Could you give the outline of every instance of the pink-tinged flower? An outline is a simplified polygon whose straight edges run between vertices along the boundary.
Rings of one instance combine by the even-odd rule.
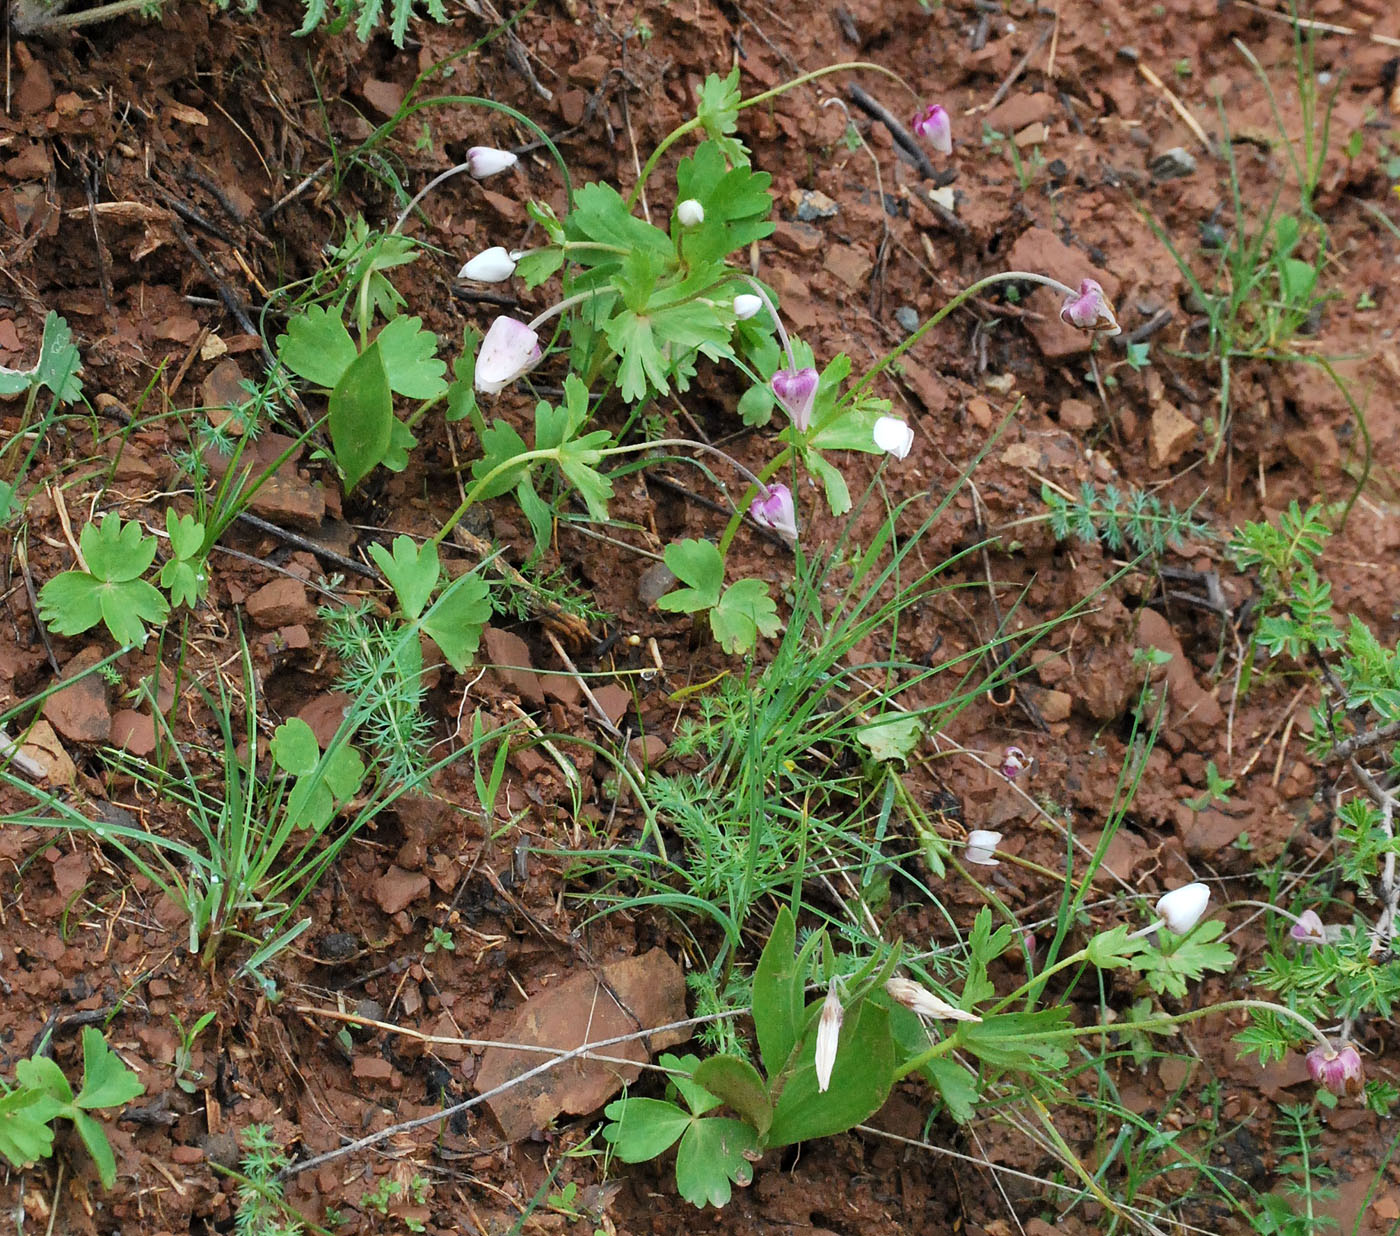
[[[502,246],[495,246],[481,252],[466,262],[459,271],[458,278],[481,282],[499,282],[510,278],[516,269],[517,257]]]
[[[542,357],[537,333],[528,326],[513,318],[501,316],[494,320],[481,343],[476,362],[474,384],[477,391],[484,394],[496,394],[531,368]]]
[[[1157,915],[1174,934],[1183,935],[1190,931],[1202,917],[1208,905],[1210,894],[1208,886],[1200,882],[1193,882],[1170,891],[1160,898],[1155,907]]]
[[[466,160],[469,174],[475,179],[482,179],[508,169],[517,163],[517,156],[510,152],[490,147],[476,146],[468,149]]]
[[[797,537],[796,517],[794,500],[788,487],[779,483],[769,485],[766,494],[754,499],[750,507],[750,514],[756,523],[776,532],[791,544],[795,544]]]
[[[884,983],[887,994],[898,1003],[921,1017],[933,1019],[947,1019],[972,1022],[981,1022],[980,1016],[957,1008],[947,1003],[919,984],[899,976],[893,976]]]
[[[1104,332],[1110,336],[1120,334],[1120,328],[1100,284],[1091,278],[1083,278],[1080,283],[1078,295],[1066,298],[1061,309],[1062,320],[1074,327],[1092,332]]]
[[[894,417],[883,416],[877,419],[873,427],[873,439],[877,448],[899,460],[906,458],[912,448],[914,440],[914,431],[906,422]]]
[[[999,770],[1002,776],[1009,781],[1015,781],[1021,772],[1029,768],[1031,761],[1019,747],[1008,746],[1004,753],[1003,762]]]
[[[975,865],[994,866],[999,865],[999,861],[994,856],[996,848],[1004,837],[1002,833],[986,830],[973,830],[968,834],[964,852],[964,860]]]
[[[913,118],[912,127],[916,134],[927,141],[938,152],[945,155],[950,154],[952,150],[951,120],[945,108],[938,104],[930,104],[924,108]]]
[[[798,432],[805,432],[810,423],[816,393],[820,376],[814,368],[807,367],[796,370],[781,370],[775,373],[771,381],[772,390],[779,401],[788,412]]]
[[[1309,1072],[1315,1083],[1335,1095],[1355,1097],[1362,1093],[1363,1085],[1363,1070],[1359,1053],[1350,1043],[1344,1043],[1338,1051],[1320,1046],[1314,1048],[1307,1055],[1306,1060]]]
[[[1289,933],[1291,938],[1302,942],[1315,944],[1324,943],[1326,939],[1325,927],[1319,915],[1311,909],[1303,911],[1291,928]]]
[[[836,1055],[844,1012],[837,990],[836,981],[833,977],[822,1006],[819,1018],[815,1051],[815,1063],[818,1092],[824,1092],[828,1089]]]

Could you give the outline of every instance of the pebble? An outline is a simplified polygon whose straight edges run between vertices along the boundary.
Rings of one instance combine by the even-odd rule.
[[[1173,147],[1154,157],[1149,164],[1149,170],[1154,181],[1159,183],[1192,175],[1196,171],[1197,165],[1195,157],[1183,147]]]
[[[914,333],[922,322],[918,313],[912,306],[904,305],[896,309],[894,314],[897,324],[908,333]]]

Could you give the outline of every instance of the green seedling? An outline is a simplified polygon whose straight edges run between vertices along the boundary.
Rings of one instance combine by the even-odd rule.
[[[89,523],[82,531],[78,543],[87,569],[67,571],[48,581],[40,591],[40,618],[61,635],[78,635],[102,622],[119,645],[143,646],[148,634],[147,625],[164,622],[170,605],[155,587],[140,578],[153,563],[158,548],[155,538],[144,534],[139,523],[122,521],[116,514],[107,514],[99,524]]]
[[[49,1057],[41,1053],[17,1063],[14,1086],[5,1086],[0,1101],[0,1153],[18,1170],[50,1157],[53,1151],[53,1120],[70,1119],[93,1160],[104,1188],[111,1189],[116,1182],[116,1161],[101,1123],[90,1113],[105,1108],[120,1107],[144,1093],[144,1087],[136,1076],[106,1044],[98,1029],[86,1026],[82,1031],[83,1084],[76,1096],[60,1067]]]

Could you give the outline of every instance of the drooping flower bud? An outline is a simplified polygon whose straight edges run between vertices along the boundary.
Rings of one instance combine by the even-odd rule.
[[[517,156],[510,152],[491,147],[477,146],[468,149],[466,160],[469,174],[475,179],[482,179],[508,169],[518,162]]]
[[[1015,781],[1019,774],[1030,767],[1031,761],[1019,747],[1009,745],[1004,752],[1003,761],[999,771],[1004,778],[1009,781]]]
[[[458,278],[481,282],[493,283],[503,281],[511,277],[516,269],[517,257],[502,246],[494,246],[483,251],[466,262],[459,271]]]
[[[733,302],[733,311],[737,320],[747,320],[753,318],[763,307],[762,297],[752,294],[745,293],[736,295]]]
[[[829,1088],[831,1075],[838,1048],[839,1034],[843,1020],[844,1012],[837,990],[836,981],[833,977],[822,1006],[819,1018],[815,1051],[815,1065],[818,1090],[823,1093]]]
[[[694,227],[703,223],[705,219],[705,213],[702,203],[696,199],[691,198],[681,201],[676,208],[677,218],[681,225],[685,227]]]
[[[773,530],[790,543],[796,544],[797,532],[794,500],[788,487],[780,483],[769,484],[767,494],[754,499],[750,507],[750,515],[759,525]]]
[[[1316,1046],[1307,1055],[1306,1060],[1310,1075],[1316,1084],[1339,1097],[1360,1095],[1363,1089],[1363,1071],[1359,1052],[1349,1043],[1345,1043],[1337,1050]]]
[[[1190,931],[1199,921],[1206,910],[1210,897],[1209,887],[1203,882],[1193,882],[1170,891],[1161,897],[1155,907],[1157,915],[1174,934],[1183,935]]]
[[[948,1019],[962,1021],[981,1022],[980,1016],[957,1008],[947,1003],[919,984],[901,976],[893,976],[885,982],[885,990],[891,998],[920,1017]]]
[[[819,375],[814,368],[808,367],[796,370],[780,370],[773,375],[771,386],[776,397],[788,412],[798,432],[805,432],[810,423],[815,397],[819,382]]]
[[[952,150],[951,122],[948,112],[940,104],[930,104],[913,117],[912,126],[914,133],[926,140],[938,152],[945,155],[950,154]]]
[[[1078,295],[1066,298],[1061,309],[1061,319],[1071,326],[1092,332],[1104,332],[1110,336],[1118,335],[1121,331],[1101,285],[1091,278],[1083,278],[1080,283]]]
[[[1313,909],[1305,909],[1292,926],[1289,933],[1292,939],[1307,943],[1318,944],[1326,942],[1326,929],[1319,915]]]
[[[481,343],[476,362],[474,384],[477,391],[484,394],[496,394],[531,368],[542,357],[537,333],[525,324],[507,316],[500,316],[493,321]]]
[[[994,866],[999,865],[999,861],[993,855],[1003,836],[1000,832],[985,830],[973,830],[968,835],[964,851],[964,861],[977,865]]]
[[[876,447],[897,459],[902,460],[910,453],[914,440],[914,432],[906,422],[894,417],[882,416],[876,420],[873,429],[874,442]]]

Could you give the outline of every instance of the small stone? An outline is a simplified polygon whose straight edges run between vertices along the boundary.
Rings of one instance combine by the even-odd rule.
[[[205,1152],[203,1148],[197,1146],[181,1145],[174,1145],[170,1152],[172,1161],[180,1165],[189,1166],[201,1163],[205,1158]]]
[[[306,587],[301,581],[283,576],[264,586],[248,597],[245,607],[249,617],[258,627],[267,630],[299,623],[307,623],[314,620],[315,610],[309,599]]]
[[[1059,420],[1061,425],[1068,429],[1085,430],[1092,428],[1095,423],[1095,414],[1093,406],[1086,401],[1067,397],[1059,406]]]
[[[990,129],[1003,134],[1017,132],[1037,123],[1044,124],[1056,115],[1058,106],[1056,98],[1048,92],[1032,93],[1019,92],[1011,95],[984,116],[983,123]]]
[[[106,684],[98,673],[83,673],[102,660],[104,654],[100,648],[94,646],[85,649],[72,658],[64,668],[63,678],[78,678],[76,682],[48,697],[43,708],[43,715],[61,736],[71,742],[88,743],[105,743],[110,736],[112,719],[108,701]]]
[[[324,961],[337,963],[350,960],[359,953],[361,946],[359,938],[354,933],[337,931],[326,934],[316,943],[316,954]]]
[[[918,329],[921,324],[921,319],[916,309],[911,306],[903,305],[895,310],[894,316],[897,323],[906,333],[912,333]]]
[[[211,423],[217,427],[228,423],[230,433],[241,434],[243,430],[243,421],[231,417],[231,412],[240,407],[250,399],[249,393],[243,387],[244,375],[237,361],[230,357],[219,362],[205,378],[201,386],[202,403]]]
[[[13,102],[19,113],[30,114],[48,110],[54,102],[55,92],[51,77],[43,61],[35,58],[22,74],[13,94]]]
[[[389,1061],[377,1056],[357,1056],[352,1066],[352,1072],[354,1077],[359,1080],[385,1082],[389,1081],[393,1075],[393,1067]]]
[[[1169,403],[1160,403],[1153,410],[1149,433],[1152,464],[1159,467],[1174,465],[1194,443],[1198,430],[1197,425]]]
[[[109,740],[112,746],[123,749],[137,758],[144,758],[154,751],[156,743],[155,726],[152,718],[130,709],[123,709],[113,713]]]
[[[398,913],[429,892],[430,882],[427,876],[420,873],[410,872],[396,866],[391,866],[386,873],[374,882],[374,899],[383,912],[390,915]]]
[[[72,785],[76,778],[76,768],[48,721],[40,720],[30,727],[25,741],[19,748],[20,755],[26,757],[42,770],[41,775],[51,785]]]
[[[294,475],[275,475],[263,482],[249,502],[250,509],[256,514],[281,526],[312,532],[319,530],[326,511],[325,494],[321,487]]]
[[[573,89],[559,93],[556,102],[560,117],[567,126],[572,128],[582,123],[586,111],[588,96],[584,90]]]
[[[613,683],[594,690],[594,698],[607,716],[609,721],[616,727],[632,704],[632,695],[620,685]]]
[[[1043,145],[1049,140],[1049,130],[1045,124],[1038,122],[1027,126],[1014,134],[1013,142],[1020,149]]]
[[[1198,166],[1195,157],[1183,147],[1173,147],[1155,156],[1148,165],[1150,174],[1155,182],[1159,183],[1192,175]]]
[[[602,54],[594,53],[582,58],[568,70],[569,79],[582,85],[593,87],[599,86],[610,68],[608,58]]]
[[[677,577],[664,562],[656,562],[639,576],[637,584],[637,595],[642,604],[649,608],[655,606],[659,599],[672,589],[677,581]]]
[[[1043,720],[1051,724],[1068,719],[1072,706],[1072,696],[1062,691],[1052,689],[1042,691],[1034,702]]]
[[[817,190],[794,190],[790,197],[794,207],[794,218],[800,222],[811,222],[833,218],[839,213],[839,206],[834,200]]]
[[[848,245],[832,245],[824,258],[823,266],[849,288],[853,290],[858,290],[865,285],[873,265],[871,259],[862,251]]]
[[[993,422],[993,410],[988,401],[979,397],[973,397],[967,401],[966,407],[969,415],[978,428],[989,429]]]
[[[539,678],[533,669],[530,651],[525,641],[513,633],[489,626],[483,629],[481,641],[484,661],[490,664],[493,672],[503,685],[517,694],[522,701],[537,706],[544,706],[544,694]]]
[[[773,234],[773,239],[777,247],[787,252],[799,255],[812,255],[825,243],[822,233],[810,224],[780,221],[776,223]]]
[[[629,757],[637,764],[645,768],[653,767],[663,760],[668,750],[668,745],[658,734],[649,734],[632,739],[627,748]]]
[[[332,692],[316,696],[299,709],[296,715],[311,728],[319,746],[324,750],[328,748],[344,719],[346,711],[352,701],[348,694],[341,692]]]
[[[386,119],[391,119],[396,116],[402,106],[405,95],[404,88],[396,83],[371,78],[364,83],[361,93],[371,109]]]

